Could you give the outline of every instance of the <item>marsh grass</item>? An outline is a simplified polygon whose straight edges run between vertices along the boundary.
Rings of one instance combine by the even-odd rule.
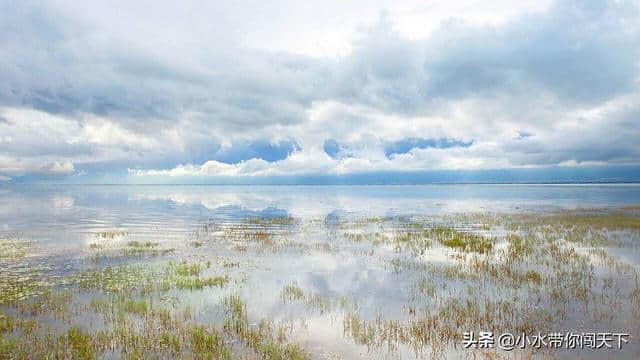
[[[536,240],[534,236],[530,234],[524,238],[515,233],[511,233],[505,238],[509,245],[508,254],[509,260],[514,261],[532,255],[535,251],[536,244]]]
[[[14,327],[14,322],[12,317],[1,312],[0,313],[0,338],[4,333],[13,331]]]
[[[106,242],[90,243],[89,248],[92,252],[92,258],[94,262],[98,262],[101,260],[108,260],[119,257],[126,258],[133,258],[152,257],[165,256],[174,253],[175,249],[171,247],[162,247],[159,242],[130,240],[124,243],[122,242]],[[121,235],[110,237],[99,236],[108,239],[112,239],[115,237],[128,235],[130,233],[124,233],[127,235]]]
[[[194,355],[198,358],[207,359],[212,359],[229,360],[233,358],[230,350],[225,344],[222,335],[214,329],[208,329],[203,326],[194,326],[191,330],[191,338],[190,340]],[[177,348],[175,344],[172,347]]]
[[[210,267],[210,264],[190,263],[185,260],[181,262],[177,262],[169,261],[167,268],[174,271],[177,275],[182,276],[199,276],[202,271]]]
[[[225,243],[238,252],[245,252],[251,249],[263,251],[265,250],[276,252],[288,247],[298,245],[289,241],[289,237],[296,232],[300,230],[300,223],[293,218],[288,216],[267,216],[263,217],[251,217],[243,219],[237,222],[227,223],[205,223],[200,225],[196,231],[192,234],[193,240],[191,240],[192,247],[199,247],[206,243]]]
[[[257,225],[251,224],[244,224],[226,229],[225,233],[223,237],[227,241],[231,240],[235,246],[243,247],[244,246],[248,248],[251,245],[257,245],[262,249],[278,250],[281,232],[278,230],[272,229],[262,224]]]
[[[80,273],[65,281],[66,286],[73,286],[92,295],[85,306],[68,291],[61,296],[50,296],[37,307],[60,307],[66,313],[61,320],[64,325],[55,330],[33,320],[24,320],[0,313],[0,358],[37,359],[53,356],[63,359],[96,359],[110,353],[129,358],[165,357],[169,355],[181,358],[208,359],[232,359],[234,348],[228,344],[240,341],[261,359],[307,359],[308,355],[301,347],[287,340],[285,327],[275,327],[270,321],[262,320],[258,329],[251,328],[248,322],[248,310],[243,300],[237,295],[226,296],[221,304],[225,311],[225,320],[219,326],[194,323],[193,310],[188,306],[180,308],[163,306],[160,294],[171,289],[164,285],[168,282],[179,290],[199,288],[203,286],[224,286],[228,281],[227,276],[211,277],[201,277],[203,273],[211,268],[211,263],[192,263],[181,261],[154,267],[126,265],[108,267],[100,271]],[[73,319],[83,310],[104,316],[104,324],[98,332],[91,333],[85,327],[73,325]],[[91,290],[105,291],[96,293]]]
[[[99,238],[106,239],[113,239],[119,237],[123,237],[127,236],[131,233],[130,232],[122,230],[107,230],[109,231],[104,231],[98,232],[94,235]]]
[[[246,345],[258,353],[263,359],[274,360],[282,360],[289,359],[304,360],[310,358],[307,352],[297,344],[288,342],[284,328],[274,329],[272,322],[265,320],[261,320],[257,328],[250,327],[248,323],[247,306],[237,294],[231,294],[224,299],[224,304],[226,308],[227,319],[225,320],[224,327],[225,332],[238,337],[244,341]]]
[[[214,276],[212,277],[201,278],[199,277],[180,277],[175,280],[175,284],[176,288],[181,289],[187,289],[191,290],[198,289],[202,289],[205,287],[223,287],[227,285],[230,279],[226,276]]]
[[[194,248],[199,248],[203,246],[204,244],[204,242],[200,241],[191,241],[188,245]]]
[[[304,292],[296,283],[292,283],[287,285],[283,288],[281,292],[281,296],[284,300],[295,301],[304,300],[305,296]]]
[[[252,224],[264,226],[280,226],[291,225],[295,224],[295,218],[288,216],[268,216],[264,217],[255,217],[247,219],[246,222],[248,224]]]
[[[482,254],[491,253],[495,239],[465,231],[459,231],[451,227],[437,226],[431,228],[427,227],[423,224],[411,223],[400,229],[400,231],[396,231],[390,236],[380,232],[369,232],[361,233],[347,232],[343,234],[344,238],[350,241],[357,242],[367,241],[376,246],[383,244],[389,244],[398,252],[410,252],[414,255],[421,256],[425,254],[433,245],[434,240],[445,246],[466,252],[474,252]],[[377,220],[381,222],[384,220]]]
[[[429,297],[434,297],[436,293],[437,289],[436,285],[429,279],[425,277],[424,277],[418,282],[417,287],[417,289],[420,293]]]
[[[15,304],[37,296],[42,295],[46,288],[50,285],[45,279],[45,274],[48,270],[47,266],[37,265],[32,265],[20,262],[21,263],[14,263],[2,264],[2,270],[0,273],[0,305],[5,304]]]
[[[404,251],[411,251],[415,255],[424,255],[429,248],[431,248],[433,243],[427,232],[413,231],[408,232],[403,232],[396,234],[393,240],[393,245],[395,250],[399,252]]]
[[[0,261],[4,259],[10,260],[14,260],[26,257],[29,249],[31,245],[31,242],[25,240],[17,239],[4,235],[0,237]]]
[[[282,289],[280,294],[281,298],[285,303],[290,302],[303,302],[308,309],[312,311],[316,311],[322,314],[331,310],[332,305],[330,299],[329,299],[311,291],[306,292],[294,282],[286,285]]]
[[[319,315],[361,353],[374,358],[395,358],[412,350],[417,358],[472,355],[458,348],[464,331],[523,332],[530,334],[568,328],[582,323],[586,331],[598,326],[640,323],[640,289],[637,264],[624,261],[609,250],[615,246],[637,251],[640,229],[634,208],[617,211],[578,211],[544,214],[459,214],[440,218],[386,217],[303,223],[291,218],[251,219],[236,223],[201,226],[193,243],[184,242],[184,247],[232,251],[228,258],[204,256],[191,248],[185,260],[149,259],[135,262],[141,256],[163,254],[160,242],[129,240],[101,241],[90,247],[93,253],[127,252],[122,264],[91,264],[88,270],[52,277],[47,267],[38,267],[23,260],[29,257],[29,245],[0,259],[0,359],[184,358],[189,359],[309,359],[312,354],[297,342],[312,334],[303,324],[307,315]],[[374,316],[359,303],[377,304],[369,295],[312,292],[292,281],[273,293],[264,293],[265,298],[283,302],[292,319],[282,320],[253,312],[240,295],[245,283],[239,280],[243,271],[269,271],[253,263],[254,249],[267,249],[291,256],[302,254],[328,257],[341,267],[353,257],[368,263],[367,271],[381,271],[392,280],[405,285],[393,303],[400,310],[381,308]],[[550,354],[544,349],[539,352],[517,351],[502,358],[536,358]],[[187,299],[199,299],[198,292],[211,296],[204,308]],[[129,235],[115,232],[96,236],[109,240]],[[219,314],[210,321],[204,321],[203,311],[217,310]],[[640,328],[632,325],[626,330],[636,339]],[[310,232],[323,239],[304,242]],[[479,357],[492,358],[488,353],[479,353]]]
[[[147,241],[143,243],[138,241],[128,241],[125,247],[121,249],[122,255],[125,257],[156,256],[165,255],[175,252],[173,248],[160,248],[158,242]]]
[[[448,247],[458,249],[467,252],[474,252],[482,254],[490,253],[493,248],[494,240],[483,236],[468,232],[457,231],[453,228],[438,226],[426,232],[435,237],[440,243]]]
[[[477,229],[492,229],[499,225],[511,230],[501,237],[490,238],[476,234],[470,230],[459,231],[445,226],[412,226],[422,232],[425,238],[433,239],[445,246],[460,250],[461,254],[451,254],[448,263],[436,263],[423,260],[406,246],[400,249],[415,256],[399,255],[386,262],[389,270],[398,275],[416,277],[406,305],[408,320],[385,319],[383,314],[374,319],[363,318],[356,312],[345,312],[343,324],[345,336],[375,352],[395,352],[401,346],[412,348],[418,354],[429,348],[435,357],[443,356],[441,352],[455,345],[463,331],[489,329],[499,332],[532,332],[561,327],[577,318],[604,321],[620,321],[620,314],[629,314],[639,318],[638,267],[622,261],[607,250],[606,246],[638,248],[638,243],[628,239],[637,239],[638,233],[635,226],[639,218],[615,212],[593,214],[577,212],[546,216],[522,214],[496,217],[448,217],[446,223],[473,223]],[[404,236],[403,242],[410,243],[413,236]],[[638,332],[640,328],[632,327],[631,332]]]
[[[515,332],[535,333],[537,331],[544,331],[553,323],[553,316],[542,309],[530,307],[526,304],[518,304],[512,301],[503,301],[487,299],[460,300],[456,298],[450,298],[438,303],[436,307],[422,313],[416,313],[408,321],[388,320],[380,315],[372,320],[367,320],[360,317],[357,312],[346,312],[343,317],[343,327],[345,336],[373,351],[395,352],[401,345],[407,346],[413,350],[417,357],[427,349],[431,349],[436,357],[442,347],[453,346],[461,341],[463,331],[502,331],[499,329],[508,329]]]

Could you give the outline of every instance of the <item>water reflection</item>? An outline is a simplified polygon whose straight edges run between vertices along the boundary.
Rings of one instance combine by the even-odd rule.
[[[495,211],[499,212],[589,207],[610,207],[640,203],[640,186],[631,184],[619,185],[439,185],[413,186],[156,186],[16,186],[0,188],[0,226],[9,231],[32,231],[38,229],[92,231],[102,227],[119,227],[162,226],[170,230],[186,229],[203,219],[235,219],[250,216],[291,216],[304,219],[315,218],[335,219],[346,216],[383,216],[451,213],[473,211]]]
[[[415,336],[416,318],[431,316],[438,309],[454,308],[456,301],[506,306],[518,322],[519,311],[532,313],[533,301],[539,314],[558,309],[557,300],[534,288],[546,283],[546,291],[564,301],[562,319],[551,322],[554,330],[595,327],[598,322],[581,312],[579,293],[592,290],[576,287],[570,296],[550,281],[554,271],[580,279],[572,287],[584,280],[576,271],[593,272],[593,284],[606,283],[601,296],[618,296],[614,291],[630,291],[639,264],[638,233],[626,217],[610,221],[625,222],[631,230],[600,233],[601,227],[591,229],[611,243],[589,243],[587,237],[569,240],[570,231],[582,223],[571,223],[554,234],[554,245],[543,250],[555,262],[552,271],[522,244],[522,254],[513,254],[514,242],[505,235],[521,235],[524,227],[533,236],[541,233],[534,223],[510,229],[507,222],[520,220],[519,215],[556,214],[559,210],[592,208],[621,210],[625,205],[640,203],[640,186],[634,185],[437,185],[429,186],[292,186],[252,187],[230,186],[64,186],[8,187],[0,189],[0,223],[3,235],[27,241],[34,247],[15,270],[19,276],[25,265],[47,264],[47,274],[63,277],[87,271],[103,271],[106,267],[127,264],[166,266],[165,261],[214,262],[202,272],[203,276],[223,276],[228,286],[205,286],[190,292],[171,284],[156,301],[169,301],[189,308],[198,323],[223,323],[226,314],[221,304],[228,295],[240,295],[248,310],[248,326],[255,327],[265,318],[277,324],[288,324],[291,337],[320,359],[338,354],[343,358],[411,358],[422,355],[405,331],[413,326]],[[639,327],[630,321],[633,306],[617,299],[620,313],[602,320],[610,327],[635,332]],[[493,239],[492,254],[463,250],[465,242],[484,237]],[[447,344],[446,355],[464,358],[465,354]],[[287,285],[296,290],[293,302],[282,294]],[[434,240],[439,231],[449,234],[451,243]],[[548,325],[541,319],[525,320],[527,326]],[[600,311],[610,302],[586,302]],[[80,316],[79,323],[100,323],[95,318]],[[638,347],[629,347],[621,356],[634,356]],[[478,325],[475,318],[461,318],[459,323]],[[508,320],[490,318],[495,326],[509,324]],[[357,332],[352,324],[364,324],[365,334]],[[481,309],[475,309],[465,316],[480,316]],[[610,267],[607,256],[615,256],[615,267]],[[393,339],[384,337],[392,330],[398,332]],[[538,244],[544,247],[549,241],[544,239]]]

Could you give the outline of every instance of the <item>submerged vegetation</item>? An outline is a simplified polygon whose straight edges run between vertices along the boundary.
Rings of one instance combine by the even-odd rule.
[[[104,259],[117,258],[153,257],[164,256],[172,253],[176,250],[171,247],[163,247],[159,242],[147,241],[142,242],[136,240],[113,242],[104,241],[98,242],[93,242],[89,244],[89,248],[92,252],[92,260],[99,261]],[[103,233],[99,233],[98,237],[112,239],[116,237],[125,237],[130,234],[127,232],[117,232],[116,236],[110,231],[107,236]]]
[[[433,217],[375,217],[330,221],[314,219],[304,221],[287,216],[244,219],[236,222],[203,224],[179,245],[121,230],[98,232],[85,248],[89,255],[66,267],[48,259],[32,259],[38,252],[34,243],[13,235],[0,236],[0,359],[99,359],[103,358],[282,359],[340,358],[343,349],[345,357],[382,358],[469,356],[484,358],[553,358],[557,354],[550,347],[517,349],[512,352],[474,352],[460,347],[464,331],[484,331],[534,334],[569,329],[586,332],[604,328],[628,332],[633,340],[640,334],[640,286],[638,262],[631,256],[640,252],[640,215],[635,207],[612,210],[583,210],[542,213],[491,214],[473,213]],[[319,349],[317,338],[341,343],[333,349]],[[639,349],[631,347],[619,357],[634,358]]]
[[[28,253],[28,249],[31,244],[27,241],[12,238],[5,235],[6,236],[0,236],[0,261],[4,259],[16,259],[25,257]]]
[[[440,243],[448,247],[460,249],[460,250],[470,252],[476,252],[482,254],[491,252],[493,245],[493,240],[482,236],[467,232],[457,231],[451,228],[439,226],[430,230],[429,233],[434,235]]]
[[[113,239],[119,237],[123,237],[129,235],[129,231],[119,230],[107,230],[109,231],[104,231],[98,232],[94,235],[99,238],[108,239]]]

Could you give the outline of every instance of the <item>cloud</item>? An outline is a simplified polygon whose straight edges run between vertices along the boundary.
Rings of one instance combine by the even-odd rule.
[[[384,17],[379,26],[372,29],[363,40],[357,43],[353,53],[346,61],[335,90],[348,100],[399,112],[425,112],[445,101],[470,97],[492,97],[508,94],[514,97],[530,97],[535,94],[542,94],[561,99],[567,103],[594,104],[637,90],[640,29],[636,21],[640,17],[637,4],[626,1],[556,1],[547,12],[520,17],[498,27],[480,27],[454,21],[444,24],[427,39],[413,40],[400,36]]]
[[[564,1],[509,4],[489,13],[473,5],[434,3],[429,11],[410,1],[399,7],[395,2],[351,3],[328,2],[315,11],[295,8],[283,0],[278,7],[258,2],[235,4],[194,2],[191,8],[160,0],[149,6],[122,1],[115,6],[50,0],[0,5],[0,134],[0,177],[78,174],[120,174],[136,176],[276,176],[298,174],[343,174],[391,170],[468,169],[637,164],[640,154],[638,117],[640,113],[640,13],[637,1]],[[327,56],[322,49],[334,49]]]
[[[398,154],[405,154],[414,149],[419,149],[434,148],[443,149],[455,147],[468,147],[472,145],[474,141],[469,141],[467,142],[459,140],[443,138],[436,139],[432,138],[406,138],[389,143],[384,149],[386,157],[390,158]]]
[[[73,174],[75,170],[74,164],[69,161],[63,160],[44,163],[40,161],[27,160],[11,158],[0,156],[0,176],[8,178],[13,178],[28,175],[28,176],[45,177],[60,177]]]
[[[518,131],[518,134],[516,138],[520,140],[528,138],[534,136],[534,134],[526,131]]]
[[[66,161],[60,161],[49,164],[42,169],[42,173],[49,175],[67,175],[72,174],[75,170],[73,163]]]
[[[26,1],[20,6],[4,6],[0,42],[4,50],[0,105],[31,108],[52,114],[68,115],[91,114],[112,119],[127,128],[139,132],[165,128],[186,114],[202,123],[217,123],[221,128],[244,129],[253,125],[274,123],[285,124],[302,121],[305,107],[311,102],[313,87],[300,84],[314,84],[323,68],[305,58],[284,54],[273,54],[241,48],[215,37],[210,33],[198,38],[191,38],[188,32],[172,46],[161,40],[159,45],[148,38],[147,28],[140,32],[91,25],[55,4]],[[182,41],[196,41],[179,56],[174,55]],[[115,22],[119,14],[107,10],[104,17]],[[153,11],[146,9],[150,18],[170,15]],[[222,38],[230,29],[214,27],[213,31],[221,30]],[[160,31],[155,24],[146,24],[135,18],[136,24],[151,26]],[[159,9],[174,10],[170,5],[158,4]],[[207,44],[210,40],[220,40],[215,45]],[[100,9],[83,9],[92,12]],[[136,12],[142,9],[128,9]],[[186,19],[172,19],[179,22]]]

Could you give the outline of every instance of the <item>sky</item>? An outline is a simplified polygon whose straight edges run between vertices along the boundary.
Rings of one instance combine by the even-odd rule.
[[[374,0],[332,1],[130,1],[0,0],[0,182],[173,183],[310,181],[314,179],[377,179],[383,182],[423,182],[504,174],[536,174],[537,181],[588,173],[591,179],[640,179],[640,3],[636,1],[450,1],[392,1]]]

